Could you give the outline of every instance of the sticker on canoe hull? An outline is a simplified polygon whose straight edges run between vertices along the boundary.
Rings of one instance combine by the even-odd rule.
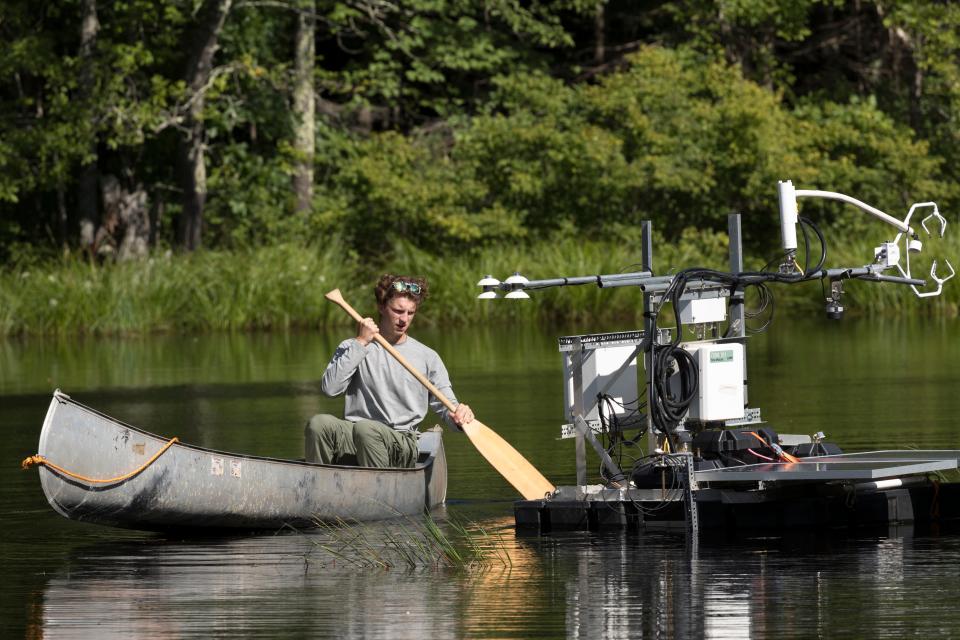
[[[224,459],[220,457],[211,457],[211,475],[218,476],[222,476],[224,473]]]
[[[237,478],[241,478],[241,461],[237,460],[230,460],[230,466],[231,476]]]

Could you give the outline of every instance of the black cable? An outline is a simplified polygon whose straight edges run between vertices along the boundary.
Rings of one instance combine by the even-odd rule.
[[[657,459],[663,465],[660,467],[661,473],[666,473],[666,469],[670,469],[670,484],[666,491],[672,493],[683,490],[683,484],[675,470],[683,467],[682,463],[675,462],[672,455],[652,454],[637,459],[631,471],[631,478],[635,476],[640,468],[644,466],[649,466],[655,471],[657,467]],[[651,515],[663,509],[669,508],[673,503],[669,500],[660,501],[655,507],[645,507],[642,502],[635,499],[628,493],[629,498],[636,509],[643,515]]]
[[[683,333],[683,326],[680,316],[680,304],[690,282],[696,280],[716,282],[729,287],[732,292],[756,286],[759,298],[759,309],[744,313],[745,317],[758,318],[769,308],[769,314],[761,327],[749,329],[754,333],[764,332],[772,323],[775,312],[775,299],[767,286],[769,282],[793,284],[816,278],[825,263],[827,252],[826,241],[820,229],[811,221],[803,218],[802,227],[805,245],[805,263],[802,272],[768,271],[769,263],[760,271],[748,271],[733,273],[698,267],[688,268],[676,273],[663,293],[657,306],[648,313],[651,331],[645,336],[641,348],[646,353],[650,353],[653,372],[652,405],[648,409],[654,428],[666,438],[671,450],[676,451],[675,432],[677,426],[687,413],[690,404],[697,395],[699,382],[697,364],[689,352],[679,346]],[[657,320],[663,307],[668,301],[673,305],[676,322],[676,334],[668,345],[655,345],[654,336],[658,333]],[[821,249],[817,266],[810,268],[811,241],[808,230],[816,234]],[[670,379],[679,375],[678,384],[671,387]]]
[[[673,343],[657,348],[653,357],[654,363],[654,403],[650,410],[653,426],[667,439],[671,451],[678,451],[674,435],[677,426],[685,415],[693,399],[697,397],[699,381],[698,366],[691,353]],[[679,376],[679,388],[676,394],[669,382],[674,375]],[[671,369],[674,362],[677,366],[676,374]]]
[[[598,417],[601,424],[601,432],[600,436],[601,446],[621,470],[620,476],[614,477],[608,476],[606,468],[601,462],[598,474],[605,483],[617,482],[627,479],[626,475],[622,472],[623,464],[624,447],[636,446],[636,441],[646,433],[645,416],[639,409],[645,405],[640,398],[630,401],[618,401],[608,394],[597,394]],[[624,430],[642,424],[643,427],[638,434],[631,439],[627,439],[624,434]],[[623,418],[618,413],[616,407],[620,407],[623,411]],[[636,409],[630,406],[636,404]]]
[[[807,253],[809,261],[809,244],[807,241],[806,227],[809,227],[817,236],[820,243],[821,251],[821,255],[819,260],[817,266],[812,269],[805,268],[810,265],[805,265],[804,277],[809,277],[822,269],[825,263],[827,256],[827,247],[824,235],[817,225],[810,219],[803,217],[797,218],[801,224],[801,228],[804,229],[804,237],[807,244]]]
[[[762,283],[754,286],[756,287],[759,300],[759,306],[755,309],[744,309],[744,315],[745,319],[755,319],[763,316],[769,306],[770,311],[761,327],[745,327],[748,332],[756,334],[765,332],[772,323],[775,312],[775,299],[766,284]]]
[[[800,226],[804,241],[804,248],[805,256],[804,261],[803,272],[805,273],[809,270],[810,252],[810,242],[808,233],[807,226],[801,223]]]

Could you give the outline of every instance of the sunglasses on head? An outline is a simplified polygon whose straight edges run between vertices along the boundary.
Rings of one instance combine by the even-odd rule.
[[[397,280],[390,285],[393,290],[400,292],[408,292],[418,296],[421,292],[421,286],[416,283]]]

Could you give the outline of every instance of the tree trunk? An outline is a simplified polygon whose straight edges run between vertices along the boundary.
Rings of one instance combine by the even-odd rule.
[[[120,225],[120,206],[124,193],[119,181],[115,176],[108,174],[103,177],[101,184],[103,208],[100,225],[97,230],[92,247],[92,252],[99,262],[115,261],[119,242],[117,238]]]
[[[67,230],[67,217],[66,194],[63,177],[57,179],[57,186],[56,190],[57,198],[57,242],[59,243],[61,250],[65,251],[68,249]]]
[[[80,245],[83,249],[91,250],[98,218],[98,184],[97,142],[95,138],[90,141],[89,151],[91,159],[82,165],[77,197],[79,219]],[[80,102],[89,108],[93,79],[93,71],[94,65],[93,54],[100,26],[97,15],[96,0],[83,0],[82,5],[80,53]]]
[[[159,192],[154,192],[154,198],[150,208],[148,244],[149,247],[156,247],[157,239],[159,235],[160,227],[165,214],[165,202],[161,197]]]
[[[202,234],[203,216],[206,198],[206,178],[204,144],[204,126],[202,120],[195,116],[190,118],[189,126],[178,144],[177,159],[177,179],[182,192],[182,207],[178,228],[178,245],[188,251],[194,251],[202,246]]]
[[[122,261],[145,258],[149,252],[149,244],[151,229],[147,193],[143,186],[138,184],[132,192],[124,192],[120,205],[120,218],[123,231],[123,235],[120,241],[117,259]]]
[[[294,144],[297,156],[297,164],[293,179],[293,188],[296,195],[296,213],[306,213],[311,209],[313,192],[315,144],[315,103],[314,84],[315,54],[315,0],[301,0],[298,18],[295,46],[295,66],[296,74],[294,92],[295,139]]]
[[[204,93],[213,69],[213,58],[218,46],[218,38],[231,7],[232,0],[208,0],[201,8],[197,16],[197,24],[188,44],[188,63],[185,78],[188,90],[189,107],[183,122],[185,132],[179,142],[177,150],[177,179],[182,192],[182,209],[178,231],[178,241],[183,250],[192,251],[201,247],[204,208],[207,194],[205,160],[205,126],[203,121]]]
[[[604,2],[598,2],[595,7],[594,36],[595,34],[594,57],[594,62],[597,66],[603,64],[605,57],[605,11]]]
[[[97,231],[95,246],[95,254],[100,261],[110,260],[123,261],[142,258],[148,256],[151,231],[151,218],[146,190],[139,183],[131,192],[113,175],[105,175],[102,181],[103,223]]]

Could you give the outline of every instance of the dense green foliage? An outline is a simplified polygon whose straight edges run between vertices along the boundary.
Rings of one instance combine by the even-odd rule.
[[[424,269],[465,284],[482,272],[502,273],[531,255],[530,277],[617,270],[637,260],[636,227],[651,219],[661,237],[682,247],[710,244],[731,211],[741,211],[750,252],[768,257],[777,245],[776,182],[790,178],[800,187],[846,192],[901,218],[914,201],[936,200],[949,219],[960,203],[957,120],[960,104],[960,8],[948,3],[817,0],[687,0],[659,3],[606,0],[516,3],[505,0],[276,0],[123,2],[10,0],[0,21],[0,248],[4,333],[72,328],[115,331],[308,324],[324,320],[317,293],[295,288],[297,266],[365,282],[378,270]],[[117,177],[127,193],[143,191],[149,212],[149,266],[115,265],[80,235],[84,219],[111,233],[102,202],[90,204],[90,178]],[[293,147],[294,132],[309,122],[293,105],[294,32],[300,14],[316,17],[314,190],[309,210],[295,210],[291,181],[301,157]],[[166,251],[192,247],[179,232],[191,186],[178,171],[183,143],[202,136],[202,243],[210,254],[168,258]],[[803,212],[828,227],[837,245],[890,239],[885,229],[838,203],[805,202]],[[100,299],[115,299],[110,308],[30,309],[14,300],[61,300],[77,294],[46,292],[24,272],[95,289]],[[214,5],[228,12],[217,35],[209,75],[190,76],[197,39]],[[250,303],[210,319],[197,308]],[[592,297],[576,312],[548,305],[558,315],[598,311]],[[596,262],[586,263],[579,249],[590,246]],[[870,246],[850,258],[863,265]],[[459,316],[460,304],[449,301],[442,306]],[[190,108],[202,105],[197,123]]]

